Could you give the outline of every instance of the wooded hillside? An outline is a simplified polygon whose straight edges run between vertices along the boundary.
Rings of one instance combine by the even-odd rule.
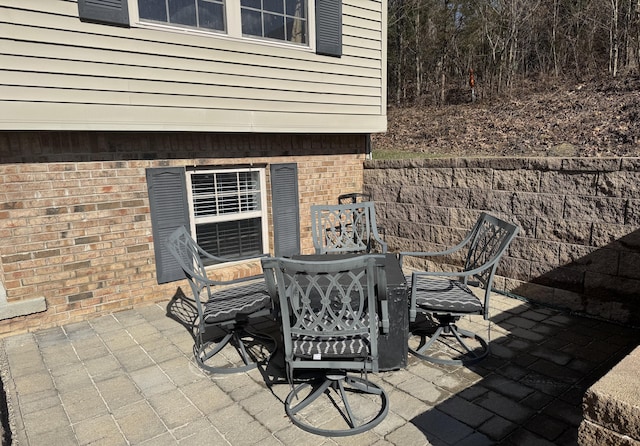
[[[466,100],[472,69],[475,98],[486,99],[501,95],[527,81],[568,78],[581,82],[597,76],[616,78],[622,74],[637,73],[640,62],[640,0],[390,0],[388,44],[389,52],[388,88],[389,104],[401,105],[428,104],[444,105]]]

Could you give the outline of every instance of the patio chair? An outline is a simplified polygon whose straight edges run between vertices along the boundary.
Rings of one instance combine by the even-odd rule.
[[[386,278],[384,272],[385,257],[380,255],[363,255],[345,259],[312,261],[278,258],[262,259],[268,291],[280,308],[287,378],[292,388],[285,401],[285,411],[295,425],[306,431],[322,436],[347,436],[367,431],[381,422],[388,413],[388,399],[384,390],[369,380],[368,373],[378,371],[378,331],[388,331],[388,310],[386,306]],[[329,419],[317,414],[327,412],[327,407],[337,409],[342,417],[327,423]],[[294,382],[296,372],[312,371],[316,377],[299,377],[298,384]],[[359,372],[357,377],[349,372]]]
[[[386,253],[387,245],[380,236],[377,228],[374,202],[365,202],[334,205],[311,205],[312,234],[316,254],[337,253],[366,253],[377,252]]]
[[[411,283],[410,298],[409,320],[412,325],[410,340],[415,335],[420,336],[420,342],[415,349],[409,344],[409,351],[418,358],[439,364],[468,365],[480,361],[489,354],[489,345],[485,339],[472,331],[461,328],[457,324],[462,316],[481,315],[488,321],[490,296],[495,272],[501,258],[518,231],[519,227],[482,212],[472,229],[463,241],[451,248],[440,252],[400,252],[399,257],[401,265],[407,256],[432,258],[457,253],[464,254],[464,264],[461,271],[447,272],[442,271],[414,272],[407,283]],[[468,285],[475,285],[484,289],[484,298],[477,297]],[[426,317],[421,324],[416,323],[418,313]]]
[[[247,326],[250,318],[270,315],[273,308],[262,275],[226,281],[208,279],[204,262],[223,263],[231,260],[212,255],[201,248],[194,240],[185,227],[181,226],[168,237],[168,249],[185,273],[193,294],[198,314],[197,320],[194,324],[194,355],[199,367],[213,373],[232,373],[245,371],[255,368],[260,360],[264,360],[271,354],[265,354],[265,348],[272,353],[275,349],[275,340],[267,335],[250,332]],[[233,345],[243,363],[231,363],[221,357],[215,357],[228,345]],[[209,340],[206,335],[207,329],[218,329],[218,333]],[[233,261],[241,260],[234,257]]]

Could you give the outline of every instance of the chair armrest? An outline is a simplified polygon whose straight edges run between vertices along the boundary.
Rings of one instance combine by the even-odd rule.
[[[263,273],[250,276],[227,280],[217,280],[211,279],[207,277],[209,285],[219,286],[232,285],[246,282],[260,279],[264,279],[264,274]],[[258,256],[244,257],[230,259],[212,255],[203,250],[199,251],[207,258],[219,261],[222,263],[231,262],[241,261],[246,260],[260,260],[271,257],[270,254],[263,254]]]
[[[401,252],[398,254],[398,258],[401,268],[403,264],[403,259],[405,256],[422,257],[427,257],[442,256],[450,254],[458,251],[464,247],[470,241],[474,234],[473,230],[467,234],[467,235],[461,242],[454,246],[448,249],[442,251],[428,252]]]
[[[414,271],[412,274],[412,278],[417,276],[448,277],[467,277],[475,275],[487,270],[493,267],[500,259],[498,258],[484,264],[480,267],[468,270],[456,271],[452,272],[438,271]]]
[[[383,241],[377,232],[378,231],[373,231],[373,238],[375,241],[380,247],[380,250],[382,254],[387,253],[387,243]]]

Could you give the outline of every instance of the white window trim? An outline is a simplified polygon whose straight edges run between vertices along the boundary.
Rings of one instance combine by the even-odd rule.
[[[174,25],[141,21],[139,17],[138,6],[138,0],[129,0],[128,7],[131,27],[152,29],[190,35],[211,37],[245,43],[249,42],[266,46],[295,49],[300,51],[315,52],[315,46],[316,39],[315,34],[315,0],[307,0],[307,32],[308,40],[307,44],[297,44],[285,41],[263,39],[252,36],[243,36],[241,31],[240,4],[240,0],[225,0],[225,24],[228,32],[180,27]]]
[[[262,233],[262,253],[269,253],[269,244],[268,235],[269,225],[267,207],[266,168],[257,168],[253,167],[245,168],[226,168],[222,166],[212,166],[211,168],[193,169],[186,168],[186,189],[188,200],[189,209],[190,229],[192,236],[196,242],[196,219],[193,211],[194,205],[191,178],[192,174],[210,173],[250,172],[259,172],[260,192],[260,211],[249,212],[234,216],[222,217],[216,217],[206,220],[206,222],[235,221],[259,217],[263,220],[261,225]],[[233,265],[246,263],[254,260],[240,260],[236,261],[225,262],[224,264],[207,266],[207,269],[211,269],[224,268]],[[203,222],[201,218],[198,222]]]

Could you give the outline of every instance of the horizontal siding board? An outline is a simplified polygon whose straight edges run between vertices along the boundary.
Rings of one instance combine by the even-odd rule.
[[[276,101],[218,97],[186,96],[159,94],[133,93],[125,92],[69,89],[55,88],[10,86],[0,85],[0,100],[9,101],[22,101],[53,102],[62,103],[124,105],[143,107],[148,106],[182,108],[218,109],[269,111],[274,111],[294,113],[304,113],[312,109],[314,113],[341,114],[354,114],[363,115],[376,113],[380,106],[372,106],[353,104],[335,104],[335,103]]]
[[[380,22],[378,21],[367,20],[359,17],[356,17],[343,15],[343,26],[348,27],[361,28],[365,30],[376,31],[380,31]]]
[[[304,60],[294,56],[308,53],[304,52],[290,52],[287,57],[280,57],[264,54],[248,54],[210,48],[169,44],[150,41],[129,39],[107,35],[93,35],[89,40],[80,33],[57,29],[41,28],[34,30],[30,25],[4,25],[0,31],[0,37],[11,39],[49,44],[53,42],[57,45],[67,46],[71,52],[78,48],[94,48],[98,50],[107,50],[130,53],[162,55],[165,60],[173,58],[214,61],[220,64],[227,63],[238,63],[248,66],[298,70],[302,71],[344,73],[367,76],[367,68],[375,68],[375,64],[347,55],[341,58],[329,58],[316,57],[314,61]],[[332,64],[332,60],[341,62]]]
[[[171,103],[182,103],[182,106],[188,106],[189,101],[212,100],[229,100],[236,99],[245,104],[252,100],[299,104],[312,103],[316,105],[327,104],[335,106],[348,105],[380,106],[380,97],[288,91],[278,91],[266,88],[227,86],[140,80],[121,78],[91,76],[63,75],[59,74],[3,71],[0,75],[0,83],[6,86],[23,87],[38,86],[41,101],[50,101],[48,91],[52,92],[58,89],[65,89],[69,95],[67,102],[79,102],[87,99],[87,91],[95,91],[99,89],[101,93],[114,94],[124,94],[128,100],[120,103],[137,103],[136,96],[145,97],[149,95],[171,98]],[[181,101],[178,97],[184,97]]]
[[[23,77],[22,73],[38,75],[46,78],[37,80],[41,86],[55,86],[56,79],[46,80],[48,76],[61,78],[57,82],[63,82],[68,76],[70,85],[86,88],[97,88],[114,89],[114,87],[107,88],[111,79],[126,80],[129,92],[135,89],[135,84],[129,82],[144,82],[144,89],[138,91],[171,93],[174,88],[174,94],[193,94],[189,90],[202,89],[235,88],[238,96],[245,89],[254,89],[271,90],[273,95],[306,93],[310,95],[318,94],[316,85],[310,82],[287,79],[275,79],[264,77],[243,76],[240,80],[235,75],[174,70],[160,70],[144,67],[116,65],[20,56],[5,56],[0,54],[0,65],[9,71],[0,75],[3,83],[17,85],[27,85],[31,78]],[[370,86],[342,85],[326,83],[323,95],[327,95],[333,101],[342,102],[344,95],[363,97],[379,96],[380,92],[380,83],[375,79],[369,79]],[[44,64],[47,68],[47,74],[37,74]],[[76,84],[80,78],[81,84]],[[216,89],[216,94],[221,94]]]
[[[379,28],[379,23],[380,25],[382,15],[380,10],[367,9],[360,7],[347,4],[343,4],[343,17],[344,15],[346,20],[350,17],[355,17],[367,20],[373,24],[377,23],[378,24],[377,28]]]
[[[172,58],[168,59],[158,55],[139,54],[89,48],[74,48],[71,52],[67,47],[43,43],[23,42],[18,42],[0,39],[0,46],[5,54],[35,58],[44,63],[54,60],[70,61],[80,63],[85,61],[89,64],[104,65],[105,72],[126,69],[126,67],[146,69],[158,73],[151,78],[168,78],[169,74],[161,74],[167,70],[205,75],[212,74],[235,76],[235,79],[257,77],[286,81],[298,81],[302,79],[309,84],[320,83],[324,85],[367,86],[380,83],[380,68],[367,70],[368,76],[358,75],[354,72],[347,72],[346,75],[332,73],[288,70],[266,67],[254,67],[241,64],[223,64],[208,60],[192,60],[181,58]]]
[[[165,107],[134,107],[107,105],[18,102],[10,104],[0,101],[0,130],[12,130],[19,124],[26,130],[67,130],[71,129],[90,130],[106,130],[141,131],[150,130],[161,131],[179,128],[185,131],[258,132],[271,132],[324,133],[330,128],[332,132],[357,133],[381,132],[386,131],[386,116],[379,115],[291,113],[230,110],[176,109]],[[11,113],[6,112],[11,104]]]
[[[369,50],[374,50],[378,52],[377,58],[380,59],[381,52],[382,50],[380,41],[375,41],[368,39],[361,38],[356,36],[345,36],[343,39],[343,44],[353,47],[357,48],[361,48]]]

